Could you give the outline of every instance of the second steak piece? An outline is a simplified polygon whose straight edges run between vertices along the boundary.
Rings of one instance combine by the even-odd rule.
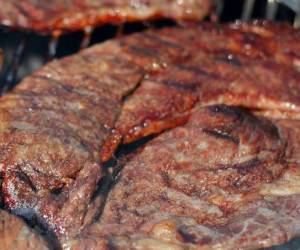
[[[127,0],[86,0],[82,1],[74,0],[69,1],[67,0],[37,0],[0,0],[1,9],[0,14],[0,24],[15,28],[24,28],[40,32],[71,31],[84,29],[86,27],[92,27],[103,24],[122,23],[136,21],[144,21],[159,18],[169,18],[177,20],[193,20],[197,21],[203,19],[210,12],[212,5],[212,0],[185,0],[181,1],[171,0],[150,0],[146,1],[142,0],[137,0],[133,1]]]
[[[299,186],[300,174],[298,165],[288,163],[286,134],[281,127],[264,118],[255,116],[248,112],[239,108],[222,105],[217,105],[204,108],[196,108],[187,124],[164,133],[152,141],[126,165],[116,180],[116,184],[109,195],[104,211],[99,221],[87,228],[79,238],[65,244],[72,249],[205,249],[235,249],[239,248],[252,249],[267,247],[284,242],[299,234],[300,216],[299,210],[300,190]]]

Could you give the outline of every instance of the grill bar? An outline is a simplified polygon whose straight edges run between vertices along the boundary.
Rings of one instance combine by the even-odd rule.
[[[255,0],[246,0],[244,4],[242,12],[241,19],[246,21],[250,19],[252,15],[253,10],[254,8]]]
[[[55,34],[51,36],[48,46],[48,53],[47,57],[48,61],[49,61],[56,57],[58,45],[60,36],[59,34]]]
[[[266,15],[266,19],[274,20],[276,18],[277,10],[278,12],[279,3],[277,1],[273,0],[268,0],[267,5]]]
[[[84,32],[84,34],[80,45],[80,49],[82,49],[86,48],[90,45],[93,32],[94,32],[94,28],[90,26],[89,26],[85,28],[83,32]]]
[[[23,34],[18,45],[17,45],[16,49],[13,54],[12,61],[10,64],[10,67],[8,67],[7,71],[5,74],[6,78],[5,76],[4,82],[0,87],[0,92],[1,94],[5,92],[12,87],[18,73],[19,67],[21,63],[23,55],[25,50],[27,37],[26,34]]]

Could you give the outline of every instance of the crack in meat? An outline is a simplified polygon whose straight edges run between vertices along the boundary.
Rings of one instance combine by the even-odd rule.
[[[3,25],[10,26],[14,28],[22,28],[34,30],[45,33],[59,31],[72,31],[109,23],[123,23],[127,21],[142,21],[160,18],[167,18],[174,19],[179,21],[184,20],[200,20],[207,16],[211,10],[212,6],[212,1],[208,0],[186,0],[182,1],[168,0],[137,0],[133,1],[127,0],[87,0],[83,1],[73,0],[54,0],[50,1],[42,0],[28,0],[24,1],[12,0],[1,0],[0,23]]]

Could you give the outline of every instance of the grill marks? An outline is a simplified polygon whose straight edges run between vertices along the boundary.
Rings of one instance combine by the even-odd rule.
[[[99,163],[99,150],[109,134],[120,111],[123,99],[129,92],[135,88],[143,77],[143,69],[139,66],[115,44],[103,45],[107,55],[94,57],[96,53],[101,53],[102,47],[87,50],[78,55],[59,61],[55,61],[25,80],[10,94],[2,98],[0,105],[0,113],[2,118],[2,125],[0,131],[2,139],[0,144],[2,150],[1,160],[4,164],[3,171],[3,189],[5,204],[8,208],[25,216],[35,216],[44,224],[57,235],[71,236],[77,234],[94,216],[102,206],[101,202],[90,204],[99,180],[103,175],[103,170],[95,163]],[[109,49],[120,49],[120,54],[111,53]],[[53,190],[61,190],[58,194],[54,195]]]

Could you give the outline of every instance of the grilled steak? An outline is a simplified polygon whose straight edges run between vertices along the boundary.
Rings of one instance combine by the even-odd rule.
[[[212,6],[211,0],[185,0],[181,1],[171,0],[139,0],[135,1],[125,0],[87,0],[83,1],[73,0],[54,0],[50,1],[44,0],[27,0],[23,1],[15,0],[1,0],[0,23],[3,25],[10,26],[14,28],[22,28],[34,30],[41,32],[68,31],[80,30],[88,27],[110,23],[120,23],[128,21],[143,21],[162,17],[167,18],[171,18],[177,20],[201,20],[209,13]]]
[[[4,211],[0,211],[0,232],[1,250],[10,250],[14,249],[16,250],[29,249],[33,249],[44,250],[49,249],[45,241],[36,233],[31,229],[20,219]]]
[[[103,172],[99,165],[99,151],[104,140],[110,133],[121,107],[123,97],[135,87],[143,76],[142,69],[130,61],[125,54],[121,52],[118,43],[113,42],[86,51],[81,54],[59,61],[55,61],[26,79],[10,94],[3,97],[0,102],[0,114],[2,123],[0,141],[3,182],[2,188],[6,207],[18,214],[29,217],[35,216],[50,229],[54,230],[55,234],[75,234],[87,223],[93,218],[93,213],[98,214],[97,206],[101,206],[97,199],[91,202],[93,194],[97,189],[99,179],[103,176]],[[119,48],[120,53],[116,54],[112,51]]]
[[[152,75],[143,81],[140,87],[125,103],[120,117],[116,124],[116,129],[107,147],[111,150],[121,141],[128,143],[146,135],[158,133],[165,129],[184,123],[186,119],[187,112],[197,103],[204,105],[220,103],[241,106],[257,110],[261,113],[273,117],[288,117],[299,118],[300,104],[300,74],[297,70],[300,56],[296,54],[300,47],[300,34],[298,30],[294,30],[287,26],[267,22],[247,24],[224,25],[218,28],[210,24],[188,27],[178,36],[178,29],[166,29],[160,33],[160,43],[167,43],[171,47],[180,47],[181,43],[186,46],[180,50],[185,57],[181,58],[158,74]],[[103,159],[107,160],[110,153],[103,152]],[[197,32],[202,32],[199,36]]]
[[[215,105],[204,108],[195,108],[187,124],[164,133],[153,140],[125,166],[108,198],[102,217],[98,222],[86,229],[82,236],[66,245],[72,249],[235,249],[255,249],[282,243],[299,234],[300,230],[300,218],[299,207],[300,191],[299,187],[300,175],[299,166],[289,161],[287,154],[287,143],[284,130],[278,125],[264,118],[256,116],[239,108],[222,105]]]
[[[1,98],[0,103],[1,131],[0,129],[1,173],[3,180],[2,188],[5,206],[17,214],[28,217],[35,217],[49,229],[54,231],[57,236],[75,235],[99,214],[102,198],[93,195],[98,188],[97,183],[105,174],[98,164],[100,160],[99,152],[113,129],[122,107],[124,98],[134,90],[146,75],[161,71],[169,64],[185,56],[181,51],[182,46],[176,46],[169,42],[164,42],[159,39],[160,32],[149,31],[143,34],[138,34],[90,48],[76,55],[60,60],[54,61],[24,80],[13,92]],[[114,148],[105,147],[109,153],[106,158],[110,158]]]
[[[1,189],[5,207],[18,215],[36,219],[56,235],[64,247],[95,248],[128,248],[145,249],[149,244],[152,248],[215,247],[233,249],[237,247],[264,247],[283,242],[296,235],[298,228],[298,165],[300,129],[299,125],[300,94],[297,52],[291,53],[300,43],[299,31],[268,23],[248,24],[228,24],[218,27],[211,24],[191,25],[184,28],[168,28],[157,31],[152,30],[104,43],[83,51],[76,55],[51,62],[27,78],[10,93],[0,99],[0,171],[3,181]],[[172,129],[153,140],[126,165],[109,196],[102,217],[100,213],[105,199],[101,190],[103,183],[109,179],[108,171],[98,164],[111,158],[118,144],[131,142],[151,134],[159,133],[167,129]],[[89,227],[100,215],[100,220]],[[223,105],[233,105],[243,107],[239,108]]]

